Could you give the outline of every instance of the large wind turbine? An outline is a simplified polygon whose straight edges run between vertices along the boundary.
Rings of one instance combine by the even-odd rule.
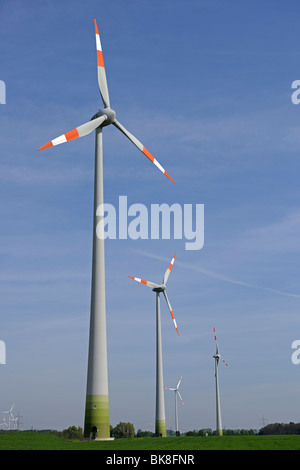
[[[106,323],[104,242],[104,227],[100,223],[96,234],[96,223],[97,207],[103,207],[103,162],[102,127],[112,124],[118,129],[165,175],[174,182],[165,170],[139,140],[123,127],[116,119],[116,112],[111,109],[100,38],[96,20],[94,20],[95,26],[97,57],[98,83],[104,109],[98,111],[89,121],[58,137],[44,145],[39,150],[48,148],[86,135],[95,130],[95,169],[94,180],[93,245],[92,268],[90,325],[89,349],[87,382],[86,403],[84,433],[85,437],[89,437],[93,433],[97,432],[97,438],[110,438],[108,389],[107,364]]]
[[[166,437],[165,405],[164,400],[163,370],[162,355],[161,332],[160,300],[160,293],[162,292],[165,298],[173,320],[178,336],[179,334],[176,322],[171,305],[167,296],[166,289],[166,284],[175,260],[176,252],[164,275],[162,284],[158,284],[138,278],[129,276],[130,278],[148,286],[156,293],[156,408],[155,431],[156,436]]]
[[[218,372],[218,365],[220,358],[221,360],[221,356],[219,353],[216,335],[215,331],[215,327],[214,330],[214,336],[216,347],[216,354],[212,356],[215,358],[215,369],[216,391],[216,429],[220,437],[221,436],[223,435],[222,426],[221,412],[220,401],[219,387]],[[227,366],[229,365],[222,359],[222,362]]]
[[[181,376],[177,385],[176,388],[172,388],[168,387],[164,388],[167,390],[174,391],[175,393],[175,418],[176,432],[176,436],[179,435],[180,435],[178,427],[178,418],[177,399],[177,395],[178,395],[182,403],[183,406],[184,404],[184,403],[179,391],[180,390],[178,390],[182,380],[182,376]]]

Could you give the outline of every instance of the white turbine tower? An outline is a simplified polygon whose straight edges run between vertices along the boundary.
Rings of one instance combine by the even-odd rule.
[[[162,292],[165,298],[173,320],[178,336],[179,334],[175,318],[168,298],[166,292],[166,284],[175,260],[176,252],[164,275],[162,284],[158,284],[138,278],[129,276],[131,278],[151,288],[156,294],[156,408],[155,431],[156,436],[166,437],[165,407],[164,398],[163,371],[162,353],[161,334],[160,300],[160,293]]]
[[[184,403],[179,391],[180,390],[178,390],[182,380],[182,376],[181,376],[177,385],[176,388],[165,387],[166,390],[174,391],[175,393],[175,420],[176,432],[176,436],[180,435],[178,425],[178,416],[177,399],[177,395],[178,395],[181,401],[182,405],[184,405]]]
[[[106,126],[112,124],[119,130],[167,177],[174,182],[165,170],[139,140],[123,127],[116,119],[116,112],[111,109],[100,37],[96,21],[94,19],[97,57],[98,84],[104,108],[96,113],[91,120],[52,140],[38,150],[42,150],[86,135],[95,130],[95,164],[94,183],[93,244],[92,267],[90,325],[89,349],[84,432],[85,437],[89,437],[93,432],[99,438],[108,439],[110,435],[108,389],[107,354],[106,319],[105,283],[104,233],[104,225],[96,222],[98,216],[99,223],[103,217],[103,162],[102,129]]]
[[[216,335],[215,331],[215,327],[214,330],[214,336],[216,347],[216,354],[212,356],[215,358],[215,369],[216,391],[216,429],[220,437],[221,436],[223,435],[222,426],[221,412],[220,399],[219,388],[218,369],[218,365],[220,358],[221,360],[221,356],[219,353]],[[222,359],[222,362],[227,366],[229,365]]]

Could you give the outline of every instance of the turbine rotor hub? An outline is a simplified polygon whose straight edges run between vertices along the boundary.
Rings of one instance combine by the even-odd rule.
[[[98,111],[91,119],[92,120],[102,116],[106,116],[106,120],[102,123],[100,127],[103,127],[111,124],[114,122],[116,118],[116,114],[114,110],[113,110],[109,107],[103,109]]]

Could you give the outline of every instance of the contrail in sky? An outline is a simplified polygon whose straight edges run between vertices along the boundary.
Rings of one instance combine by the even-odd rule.
[[[295,294],[286,292],[276,289],[270,288],[248,283],[234,279],[224,275],[211,271],[186,263],[176,260],[176,264],[186,269],[193,270],[198,272],[206,276],[232,284],[254,289],[258,289],[274,293],[280,295],[297,298],[300,298],[300,294]],[[162,260],[168,262],[168,258],[153,254],[144,251],[138,250],[132,250],[138,253],[151,258]]]

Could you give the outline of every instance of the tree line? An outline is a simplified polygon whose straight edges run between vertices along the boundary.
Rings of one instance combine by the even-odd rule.
[[[223,435],[285,435],[287,434],[300,435],[300,423],[289,422],[291,423],[274,423],[266,425],[259,430],[249,429],[239,429],[235,430],[227,429],[223,429]],[[134,425],[129,422],[120,422],[114,427],[110,425],[110,435],[116,439],[123,438],[132,438],[155,437],[155,433],[150,431],[144,431],[140,428],[135,433]],[[72,440],[73,439],[83,439],[83,430],[81,427],[71,426],[70,427],[61,431],[54,431],[46,430],[43,432],[52,432],[57,434],[66,439]],[[182,433],[183,436],[213,436],[217,435],[217,432],[210,429],[203,429],[195,430],[196,429]],[[168,436],[175,436],[175,431],[170,430],[166,432]]]
[[[296,434],[300,434],[300,423],[297,423],[291,422],[287,424],[285,423],[277,423],[269,424],[260,429],[258,434],[263,435],[276,435],[291,434],[295,435]]]
[[[114,427],[110,425],[110,436],[116,439],[123,438],[134,438],[155,437],[155,433],[150,431],[139,429],[135,433],[135,429],[133,424],[129,422],[120,422]],[[70,426],[70,427],[58,433],[63,437],[67,439],[83,439],[83,431],[81,427]],[[184,436],[212,436],[217,435],[217,432],[210,429],[202,429],[198,430],[188,431],[181,434]],[[258,433],[254,430],[248,430],[241,429],[237,430],[223,430],[223,435],[253,435]],[[167,430],[167,435],[171,437],[176,435],[175,431]]]

